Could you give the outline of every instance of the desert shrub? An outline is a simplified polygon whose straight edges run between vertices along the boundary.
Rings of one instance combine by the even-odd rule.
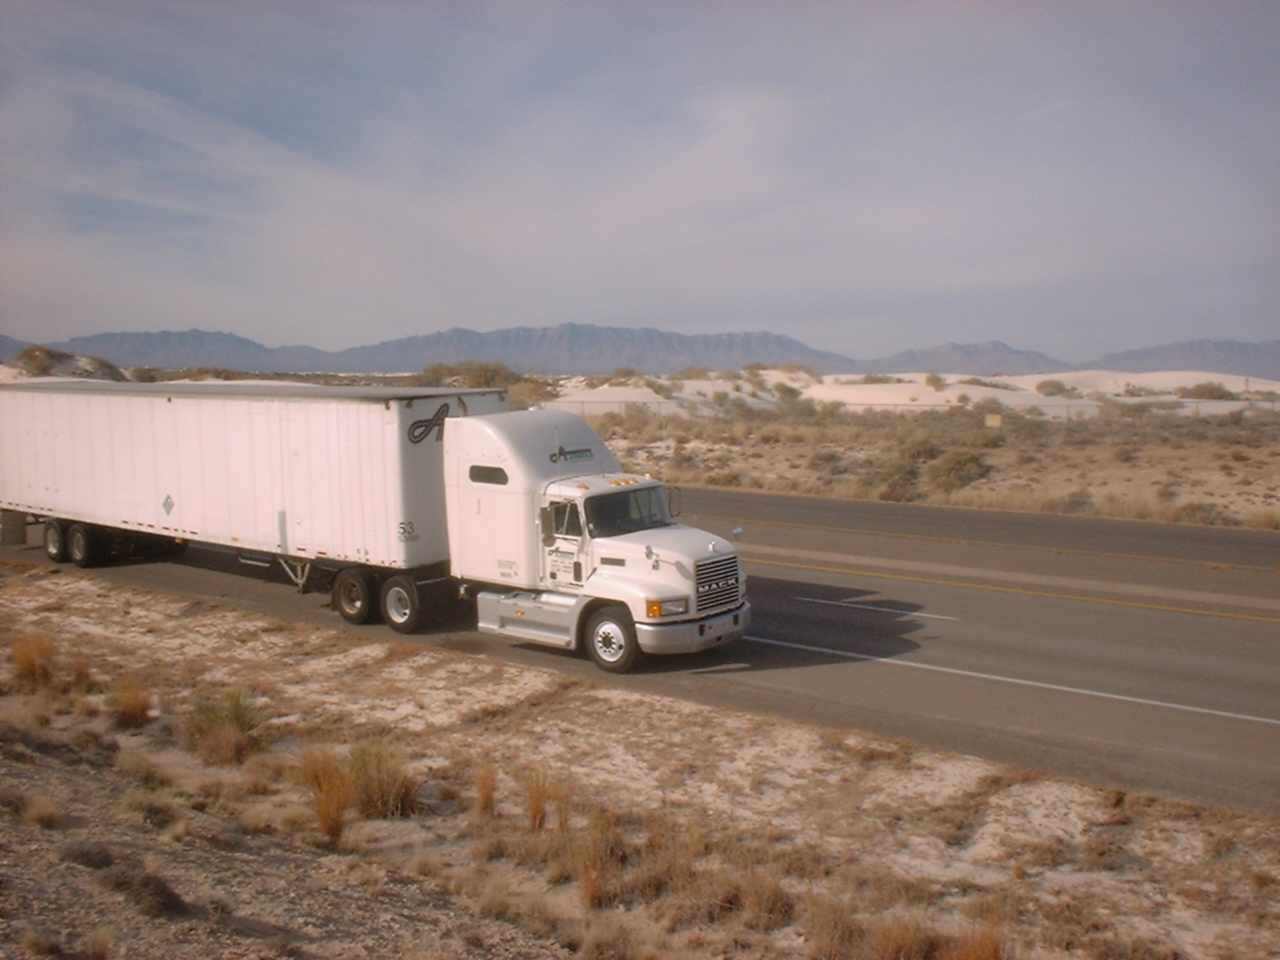
[[[710,379],[711,375],[707,368],[699,367],[687,367],[671,375],[671,379],[678,380],[703,380]]]
[[[933,372],[929,372],[925,378],[925,384],[936,391],[941,391],[946,388],[947,382],[943,376]]]
[[[63,861],[77,864],[95,870],[107,868],[114,863],[114,855],[108,846],[102,842],[82,839],[72,841],[63,845],[59,850],[59,858]]]
[[[963,451],[951,451],[929,466],[928,471],[928,478],[933,487],[943,492],[951,492],[970,485],[988,476],[993,468],[980,454]]]
[[[227,765],[239,765],[255,745],[255,736],[262,719],[249,693],[240,689],[231,689],[216,697],[208,696],[197,700],[187,720],[186,735],[188,748],[199,754],[206,762]]]
[[[485,388],[508,387],[522,380],[522,376],[513,371],[505,364],[474,361],[466,361],[458,363],[440,363],[427,365],[418,378],[423,386],[453,386],[471,388]]]
[[[777,369],[785,373],[803,375],[816,382],[820,382],[822,378],[812,366],[793,362],[780,364]]]
[[[1176,393],[1180,398],[1195,400],[1239,400],[1239,395],[1228,389],[1220,382],[1202,382],[1189,387],[1182,387],[1177,389]]]
[[[876,499],[895,502],[908,502],[918,498],[917,482],[919,475],[919,469],[916,463],[907,461],[890,468],[882,477],[876,493]]]
[[[50,637],[38,634],[15,636],[9,645],[13,662],[15,683],[20,689],[33,690],[43,689],[52,686],[56,669],[56,646]]]
[[[801,397],[801,391],[787,383],[780,382],[773,385],[773,392],[780,402],[784,404],[797,402]]]
[[[1017,391],[1019,388],[1011,384],[999,381],[985,379],[977,377],[968,377],[956,381],[960,384],[976,386],[1009,391]]]
[[[128,864],[121,864],[107,869],[103,875],[103,880],[109,888],[121,893],[147,915],[154,917],[169,917],[185,915],[189,910],[187,903],[162,877]]]
[[[1280,511],[1274,510],[1261,510],[1250,514],[1246,521],[1248,526],[1264,529],[1275,530],[1280,530]]]
[[[149,718],[151,695],[136,676],[125,675],[118,678],[112,689],[110,701],[113,718],[116,726],[122,729],[136,729],[145,725]]]
[[[942,454],[942,449],[934,440],[931,434],[926,430],[919,430],[914,433],[899,447],[898,454],[901,460],[913,463],[921,463],[933,460]]]
[[[348,763],[355,805],[364,816],[371,818],[388,818],[410,816],[416,811],[415,794],[416,784],[409,774],[402,754],[385,738],[375,738],[359,742],[352,748]]]
[[[1058,379],[1046,379],[1036,384],[1036,391],[1045,397],[1079,397],[1079,391]]]
[[[1205,501],[1192,501],[1179,506],[1172,512],[1171,519],[1175,522],[1208,525],[1234,526],[1239,524],[1239,519],[1230,511],[1218,504]]]
[[[71,355],[39,345],[33,345],[24,349],[12,358],[10,362],[31,376],[46,376],[51,372],[55,365],[71,360]]]
[[[538,378],[528,378],[509,385],[507,392],[511,407],[516,410],[527,409],[535,405],[548,402],[555,399],[558,395],[557,389],[548,381]]]
[[[612,372],[611,378],[617,380],[628,380],[636,377],[640,375],[636,369],[631,367],[618,367]]]
[[[867,385],[878,385],[904,383],[909,382],[905,379],[889,375],[879,374],[866,374],[860,380],[852,382]]]

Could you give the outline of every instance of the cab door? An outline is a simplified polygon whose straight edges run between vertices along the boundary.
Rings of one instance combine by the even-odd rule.
[[[581,588],[584,574],[583,567],[583,529],[578,504],[571,500],[551,500],[543,514],[544,524],[549,522],[551,530],[543,529],[542,555],[543,561],[543,582],[553,590],[577,590]]]

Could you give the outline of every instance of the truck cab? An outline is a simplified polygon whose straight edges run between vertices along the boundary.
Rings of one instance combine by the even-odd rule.
[[[445,438],[444,461],[451,573],[476,591],[479,629],[568,649],[585,648],[600,667],[617,673],[631,669],[643,654],[693,653],[727,643],[743,635],[751,614],[738,552],[728,540],[685,525],[673,515],[670,489],[657,480],[624,472],[615,457],[583,419],[559,410],[535,410],[469,417],[450,422]]]

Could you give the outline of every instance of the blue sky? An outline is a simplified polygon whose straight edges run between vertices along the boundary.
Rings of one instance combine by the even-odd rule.
[[[1078,361],[1112,349],[1197,337],[1280,337],[1280,3],[877,3],[301,3],[0,0],[0,331],[29,340],[114,330],[218,328],[273,344],[305,343],[334,348],[457,326],[481,329],[571,321],[647,325],[690,332],[769,329],[859,357],[941,342],[997,338]]]

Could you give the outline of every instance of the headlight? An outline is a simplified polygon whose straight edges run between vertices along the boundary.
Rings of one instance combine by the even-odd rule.
[[[688,613],[688,599],[683,597],[678,599],[654,600],[646,600],[646,612],[649,619]]]

